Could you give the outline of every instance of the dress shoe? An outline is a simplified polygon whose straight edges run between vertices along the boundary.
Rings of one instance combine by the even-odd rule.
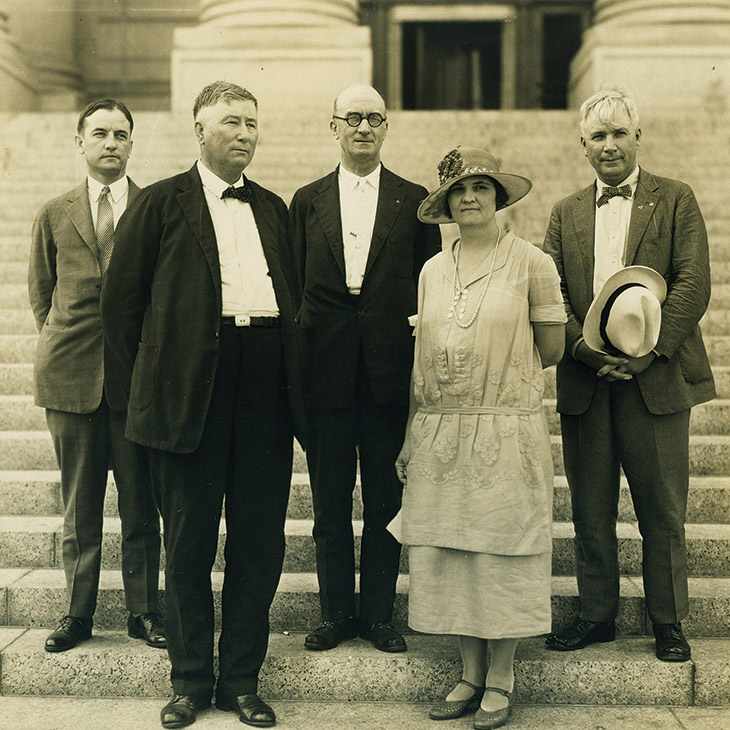
[[[78,618],[66,615],[60,621],[56,629],[47,638],[45,642],[45,650],[49,652],[60,652],[68,650],[74,647],[81,642],[90,639],[92,634],[93,618]]]
[[[485,687],[485,693],[490,691],[504,695],[508,700],[508,704],[506,707],[496,711],[487,711],[479,707],[476,712],[473,725],[475,730],[492,730],[505,724],[509,718],[512,710],[512,693],[504,689],[495,687]]]
[[[147,645],[156,648],[166,649],[167,645],[163,619],[159,613],[147,613],[136,616],[130,613],[128,617],[127,628],[129,637],[143,639]]]
[[[656,657],[663,661],[674,662],[681,662],[688,661],[691,657],[691,649],[683,633],[680,623],[674,624],[664,624],[654,623],[653,630],[656,640]]]
[[[361,638],[371,641],[374,646],[380,651],[392,653],[405,651],[407,647],[403,636],[388,623],[362,621],[360,629],[360,634]]]
[[[273,709],[267,704],[255,693],[233,696],[217,693],[215,703],[217,708],[223,711],[233,711],[238,713],[241,722],[256,727],[270,727],[276,725],[276,716]]]
[[[612,642],[615,638],[615,622],[611,620],[606,622],[592,622],[576,617],[572,625],[560,633],[551,633],[546,640],[547,649],[566,651],[581,649],[590,644],[602,642]]]
[[[210,698],[190,695],[174,695],[170,701],[163,707],[160,714],[161,724],[163,728],[179,728],[187,726],[195,722],[197,713],[209,707],[210,705]]]
[[[478,705],[484,692],[484,688],[473,684],[463,679],[458,683],[466,685],[474,690],[471,697],[463,700],[450,701],[445,699],[435,704],[430,708],[429,717],[433,720],[449,720],[461,717]]]
[[[326,650],[334,648],[342,641],[349,639],[355,638],[357,634],[357,626],[355,618],[352,617],[336,621],[326,621],[320,626],[311,632],[305,639],[305,647],[312,650]]]

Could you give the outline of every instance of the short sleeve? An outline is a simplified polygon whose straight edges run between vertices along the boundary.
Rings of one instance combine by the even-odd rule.
[[[560,279],[553,258],[535,247],[529,269],[529,293],[530,321],[534,323],[547,324],[563,324],[567,322],[567,318],[560,286]]]

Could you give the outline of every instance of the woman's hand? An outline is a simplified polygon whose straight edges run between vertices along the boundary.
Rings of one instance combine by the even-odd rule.
[[[404,486],[407,484],[407,467],[410,460],[411,452],[409,440],[406,439],[396,460],[395,467],[398,478]]]

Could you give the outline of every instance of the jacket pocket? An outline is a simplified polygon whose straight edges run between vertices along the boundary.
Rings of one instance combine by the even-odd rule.
[[[154,395],[159,350],[158,346],[140,342],[133,370],[130,389],[130,399],[129,408],[137,410],[144,410],[149,407]]]

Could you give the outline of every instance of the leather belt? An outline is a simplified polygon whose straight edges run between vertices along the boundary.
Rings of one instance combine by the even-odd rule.
[[[221,323],[225,325],[229,325],[237,327],[279,327],[279,317],[259,316],[238,315],[236,316],[225,316],[221,317]]]

